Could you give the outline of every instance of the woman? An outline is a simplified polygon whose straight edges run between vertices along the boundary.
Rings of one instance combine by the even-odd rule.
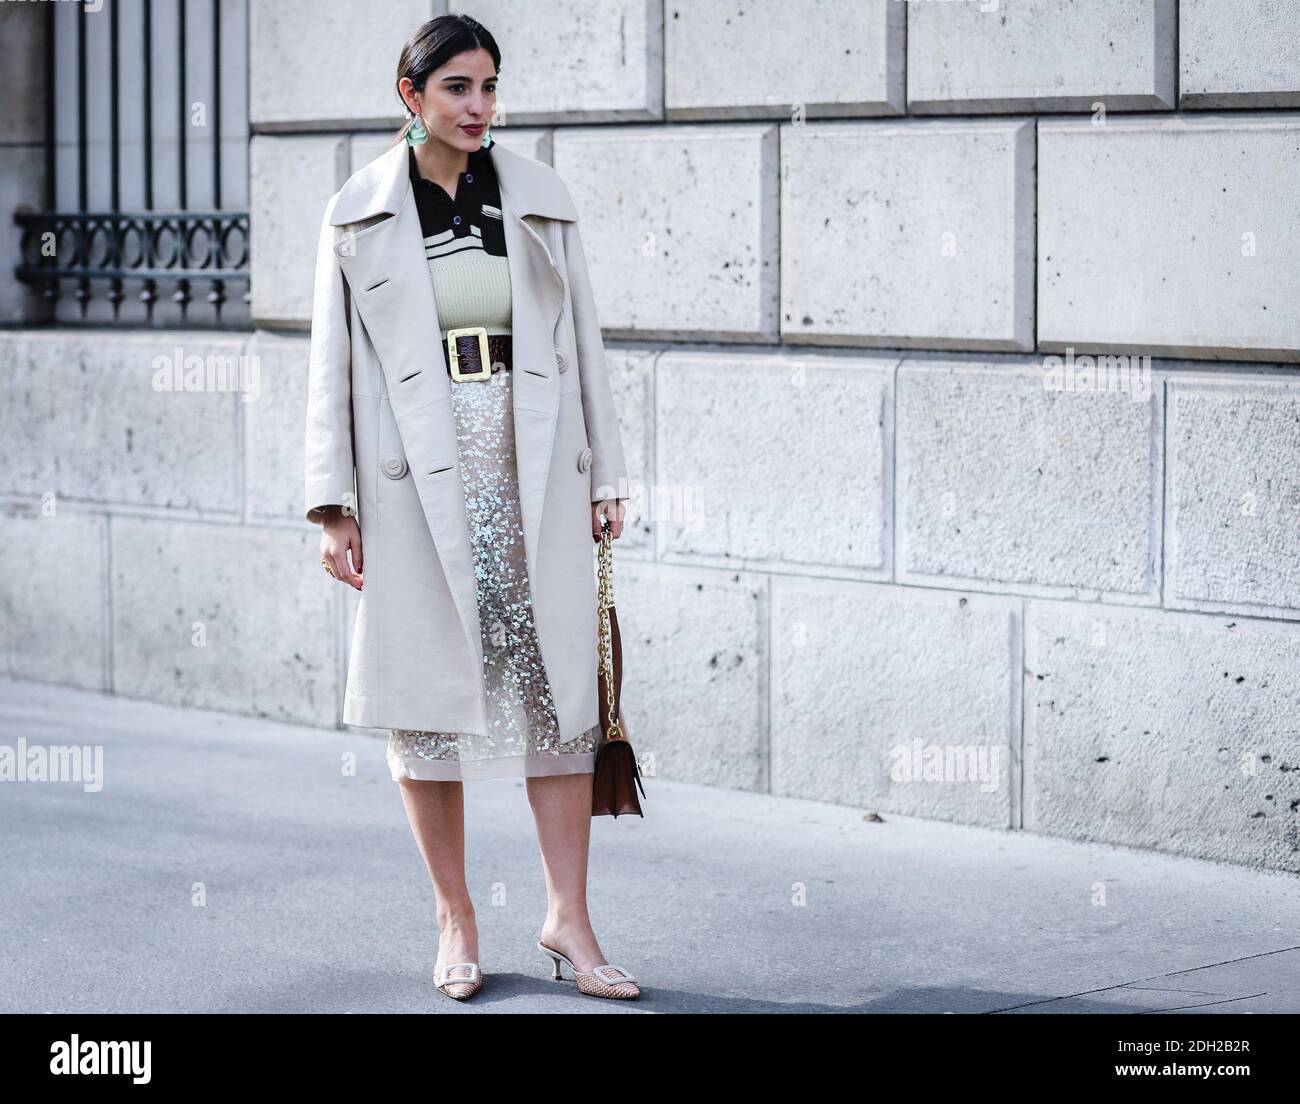
[[[464,1000],[482,986],[475,916],[464,875],[463,781],[504,776],[524,777],[538,832],[550,905],[538,942],[558,979],[566,962],[584,994],[624,999],[640,995],[631,973],[607,963],[591,928],[585,896],[595,750],[598,741],[596,596],[591,545],[607,522],[613,538],[621,536],[626,467],[577,220],[568,190],[551,167],[501,148],[489,136],[501,55],[491,34],[466,15],[446,15],[424,24],[401,51],[397,87],[410,119],[391,148],[351,176],[326,206],[318,251],[310,354],[306,455],[306,517],[321,524],[324,570],[360,592],[342,720],[347,724],[388,729],[387,759],[435,890],[440,937],[434,982],[445,995]]]

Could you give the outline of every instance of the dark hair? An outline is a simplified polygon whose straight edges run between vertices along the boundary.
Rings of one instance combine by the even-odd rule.
[[[463,14],[447,14],[431,19],[419,27],[403,47],[398,63],[395,90],[403,111],[408,110],[398,87],[402,78],[410,78],[416,91],[423,93],[428,76],[459,54],[481,48],[488,51],[499,74],[501,57],[499,47],[490,32],[473,18]],[[403,139],[415,119],[411,119],[402,126],[390,147]]]

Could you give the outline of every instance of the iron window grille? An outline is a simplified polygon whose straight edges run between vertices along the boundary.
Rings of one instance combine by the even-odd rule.
[[[250,301],[247,193],[247,0],[104,0],[102,6],[47,4],[45,13],[46,157],[44,210],[17,212],[21,256],[15,275],[37,291],[55,323],[106,321],[89,317],[99,299],[109,304],[112,324],[237,326],[247,321]],[[228,160],[235,160],[238,209],[226,208]],[[124,176],[123,119],[140,156],[131,158]],[[91,103],[96,70],[105,74],[107,102]],[[68,284],[77,306],[75,319],[59,309]],[[55,92],[66,87],[76,91],[72,107]],[[200,297],[206,304],[205,314],[193,319],[190,311]],[[61,181],[58,169],[72,159],[76,170]],[[172,162],[170,173],[157,172],[160,158]],[[75,127],[75,144],[58,140]],[[206,174],[192,173],[192,165],[206,162]],[[134,202],[123,207],[124,183]],[[160,311],[169,298],[175,309]],[[92,187],[99,208],[91,207]]]

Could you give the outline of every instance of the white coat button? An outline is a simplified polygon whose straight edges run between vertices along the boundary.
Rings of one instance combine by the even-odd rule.
[[[382,465],[384,473],[389,477],[395,479],[399,479],[405,475],[408,469],[407,463],[404,457],[394,455],[388,457],[384,460]]]
[[[590,469],[592,461],[592,450],[588,447],[583,449],[578,458],[578,469],[584,473]]]
[[[566,370],[566,361],[562,352],[556,349],[556,362],[558,370],[562,372]]]

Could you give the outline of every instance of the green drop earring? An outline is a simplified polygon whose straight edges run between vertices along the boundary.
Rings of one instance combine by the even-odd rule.
[[[422,118],[419,114],[413,114],[413,118],[407,130],[406,139],[408,145],[412,146],[425,143],[428,137],[428,133]]]

